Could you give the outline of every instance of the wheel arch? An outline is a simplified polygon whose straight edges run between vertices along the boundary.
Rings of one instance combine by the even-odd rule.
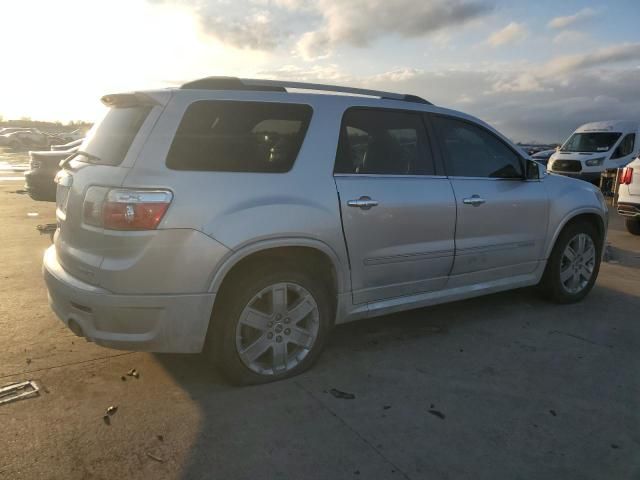
[[[235,251],[222,262],[213,276],[208,291],[214,293],[219,291],[224,283],[234,271],[249,263],[272,259],[292,258],[298,261],[302,260],[301,265],[318,264],[325,268],[325,272],[331,272],[332,285],[335,295],[348,290],[349,279],[348,270],[344,267],[337,253],[327,244],[318,240],[307,238],[288,238],[286,239],[273,239],[251,243]],[[304,260],[308,260],[309,263],[305,264]]]
[[[606,236],[606,232],[607,224],[605,220],[602,216],[602,213],[596,209],[587,208],[573,211],[566,215],[556,228],[552,240],[547,247],[545,253],[545,258],[549,257],[561,233],[568,225],[581,221],[586,221],[595,225],[602,241],[604,243]]]

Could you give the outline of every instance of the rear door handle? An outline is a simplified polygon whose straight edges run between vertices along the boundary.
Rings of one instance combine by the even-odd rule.
[[[374,200],[367,196],[361,196],[358,200],[348,200],[347,205],[351,207],[357,207],[366,210],[378,205],[378,201]]]
[[[472,197],[466,198],[463,199],[463,204],[470,205],[474,206],[475,207],[479,206],[485,203],[487,201],[476,195],[472,195]]]

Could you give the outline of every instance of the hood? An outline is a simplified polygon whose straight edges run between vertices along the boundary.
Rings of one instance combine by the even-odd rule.
[[[596,158],[600,158],[603,157],[608,158],[611,152],[611,148],[610,150],[601,152],[565,152],[557,151],[550,156],[550,161],[557,160],[575,160],[584,161]]]

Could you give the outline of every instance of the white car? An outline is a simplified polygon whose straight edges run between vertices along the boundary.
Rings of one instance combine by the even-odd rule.
[[[629,232],[635,235],[640,235],[640,155],[636,159],[623,169],[620,181],[617,209],[619,214],[625,216],[626,227]]]
[[[602,121],[585,124],[578,128],[561,147],[550,157],[547,168],[548,172],[577,178],[598,184],[602,172],[608,169],[616,169],[623,168],[638,155],[640,144],[637,140],[640,123],[631,121]]]

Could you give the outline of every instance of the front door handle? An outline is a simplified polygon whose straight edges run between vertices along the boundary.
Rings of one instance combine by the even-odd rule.
[[[362,196],[356,200],[348,200],[347,205],[351,207],[357,207],[366,210],[378,205],[378,201],[374,200],[367,196]]]
[[[470,205],[474,206],[475,207],[479,206],[485,203],[487,201],[476,195],[472,195],[472,197],[466,198],[463,199],[463,204]]]

